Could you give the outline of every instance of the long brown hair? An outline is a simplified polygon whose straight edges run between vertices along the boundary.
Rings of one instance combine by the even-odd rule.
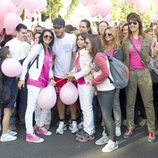
[[[135,13],[131,14],[128,18],[128,21],[127,21],[129,24],[130,20],[135,21],[137,21],[139,25],[139,35],[145,37],[145,34],[143,30],[143,25],[141,19],[139,15]],[[132,33],[130,29],[129,28],[128,26],[128,34],[127,38],[131,38],[130,37]]]
[[[102,45],[101,39],[100,39],[99,35],[95,34],[90,34],[87,36],[87,40],[88,38],[91,43],[92,47],[92,53],[90,55],[94,58],[97,53],[99,52],[103,52],[104,51]]]

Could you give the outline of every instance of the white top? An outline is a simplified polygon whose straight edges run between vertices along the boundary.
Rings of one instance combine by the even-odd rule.
[[[115,88],[113,84],[113,83],[110,82],[109,78],[106,78],[102,83],[98,84],[96,84],[96,89],[99,91],[108,91],[116,89]],[[100,69],[98,70],[100,71],[94,72],[93,73],[94,78],[95,78],[101,74],[102,73]],[[106,59],[106,63],[110,71],[110,66],[108,59]],[[109,77],[113,80],[111,73],[112,72],[110,72]]]
[[[21,60],[25,58],[28,54],[29,52],[30,46],[27,42],[18,40],[19,39],[15,38],[11,40],[6,43],[5,46],[9,46],[9,48],[12,58],[19,60]]]
[[[38,80],[40,76],[42,69],[44,61],[44,49],[42,45],[43,44],[36,44],[31,50],[31,51],[27,57],[24,61],[22,67],[22,73],[20,77],[21,80],[25,80],[26,75],[27,71],[28,64],[32,61],[38,56],[36,55],[39,55],[38,60],[38,69],[36,66],[36,62],[37,62],[36,60],[30,68],[29,71],[29,77],[34,80]],[[49,73],[49,78],[52,78],[53,77],[53,73],[51,67]]]
[[[78,55],[76,57],[79,55],[80,55],[79,61],[81,69],[81,71],[79,72],[77,72],[76,67],[74,68],[72,72],[74,72],[74,76],[76,80],[80,79],[80,78],[84,77],[84,79],[87,85],[88,83],[92,78],[92,76],[90,72],[91,70],[92,61],[92,57],[90,56],[88,51],[84,49],[82,49],[82,51],[81,49],[79,53],[81,54],[76,54]]]
[[[54,76],[61,78],[65,78],[65,73],[70,71],[71,67],[72,57],[72,53],[76,51],[76,36],[71,34],[65,33],[64,37],[63,38],[59,38],[55,37],[55,39],[53,47],[53,51],[55,55],[55,59],[54,72]]]

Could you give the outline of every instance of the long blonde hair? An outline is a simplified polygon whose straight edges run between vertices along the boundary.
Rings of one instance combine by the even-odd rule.
[[[103,47],[105,50],[108,45],[108,43],[105,38],[105,34],[106,30],[110,30],[111,33],[113,37],[113,41],[114,49],[118,49],[121,45],[120,46],[120,41],[118,37],[118,30],[116,28],[108,26],[105,30],[104,33],[104,35],[102,40],[103,44]]]

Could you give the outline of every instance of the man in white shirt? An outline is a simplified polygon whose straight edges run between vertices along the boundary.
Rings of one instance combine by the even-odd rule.
[[[23,41],[26,39],[27,33],[27,27],[23,24],[18,24],[16,28],[16,37],[6,43],[5,46],[9,46],[9,48],[12,58],[19,60],[22,63],[24,59],[25,59],[29,52],[30,46],[27,42]],[[17,115],[18,113],[19,121],[23,123],[25,122],[25,116],[27,97],[27,92],[26,88],[24,88],[18,92],[17,86],[17,82],[16,78],[12,79],[14,80],[13,83],[12,83],[15,90],[15,95],[14,93],[15,100],[14,105],[16,102],[16,98],[17,100],[16,111]],[[11,124],[15,129],[15,111],[11,117],[10,125]],[[18,93],[18,97],[17,99],[17,95]]]
[[[67,79],[65,77],[65,73],[70,71],[74,64],[76,53],[76,39],[75,35],[69,34],[65,32],[65,21],[61,18],[55,18],[53,22],[54,31],[55,35],[56,35],[55,40],[53,47],[53,51],[55,55],[54,75],[54,79],[56,82],[55,88],[56,88],[57,95],[59,96],[60,90],[63,85],[67,82]],[[65,129],[66,129],[66,126],[64,122],[65,120],[65,106],[62,102],[58,96],[57,103],[57,107],[59,115],[59,120],[60,118],[58,129],[57,127],[56,133],[61,134],[63,134]],[[78,131],[76,119],[77,117],[77,104],[75,103],[74,105],[70,105],[71,116],[72,122],[69,127],[72,133],[76,133]]]

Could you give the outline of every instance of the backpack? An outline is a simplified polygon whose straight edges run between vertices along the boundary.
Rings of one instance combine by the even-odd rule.
[[[11,99],[11,92],[9,86],[8,86],[4,84],[4,75],[0,69],[0,106],[2,106],[6,104],[10,104],[9,103]]]
[[[107,57],[108,61],[109,61],[110,69],[111,74],[113,78],[113,80],[109,77],[108,77],[110,81],[110,82],[114,84],[115,88],[121,89],[125,88],[128,84],[129,76],[129,71],[126,65],[124,64],[120,61],[114,57]]]

